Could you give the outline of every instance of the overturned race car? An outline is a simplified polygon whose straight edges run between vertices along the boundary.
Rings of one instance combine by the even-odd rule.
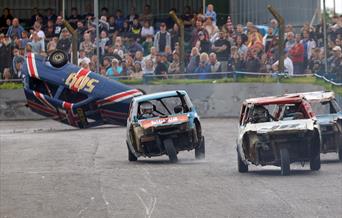
[[[184,150],[195,150],[195,155],[196,159],[203,159],[205,156],[205,143],[202,131],[199,117],[186,92],[184,91],[168,91],[141,96],[133,98],[130,109],[127,125],[127,137],[128,157],[129,161],[137,161],[137,158],[141,156],[147,157],[160,156],[165,154],[168,155],[170,162],[178,162],[177,153]]]
[[[248,99],[244,101],[241,110],[239,123],[240,125],[237,143],[238,172],[247,172],[249,163],[257,165],[273,165],[281,167],[281,175],[288,175],[290,172],[290,164],[294,162],[299,162],[303,164],[309,160],[311,170],[319,170],[321,165],[320,162],[320,136],[316,119],[309,103],[299,96],[292,96],[286,97],[269,97]]]
[[[69,63],[67,55],[63,51],[56,50],[47,58],[32,53],[28,53],[22,70],[24,74],[24,90],[27,101],[27,105],[32,111],[44,116],[78,128],[86,128],[106,124],[126,125],[128,114],[129,105],[132,98],[143,94],[140,90],[134,89],[118,82],[104,77],[98,74]]]

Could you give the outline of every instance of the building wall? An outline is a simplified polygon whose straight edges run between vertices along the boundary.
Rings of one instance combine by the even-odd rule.
[[[320,4],[320,0],[231,0],[231,4],[230,13],[233,18],[233,23],[235,24],[239,23],[246,24],[247,21],[251,21],[256,24],[261,24],[268,23],[272,16],[267,9],[267,5],[270,4],[277,9],[281,15],[283,15],[287,24],[298,25],[302,25],[306,22],[310,22],[316,10]]]

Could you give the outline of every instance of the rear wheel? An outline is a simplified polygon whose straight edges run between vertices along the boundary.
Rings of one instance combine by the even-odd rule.
[[[241,157],[239,152],[237,151],[238,166],[238,170],[241,174],[242,173],[248,172],[248,165],[244,162],[243,161]]]
[[[339,160],[342,161],[342,143],[340,142],[338,153]],[[342,141],[342,136],[341,139]]]
[[[289,153],[287,148],[281,148],[280,150],[280,154],[281,170],[281,175],[285,176],[289,175],[290,171],[290,162]]]
[[[65,65],[68,61],[68,56],[64,51],[58,50],[56,50],[52,52],[48,59],[52,66],[59,68]]]
[[[198,146],[195,149],[195,158],[198,159],[204,159],[205,157],[205,141],[204,136],[202,136],[201,141],[200,141]]]
[[[172,139],[167,139],[162,142],[164,142],[164,146],[167,154],[169,158],[170,162],[175,163],[178,161],[177,154],[177,152],[174,146]]]

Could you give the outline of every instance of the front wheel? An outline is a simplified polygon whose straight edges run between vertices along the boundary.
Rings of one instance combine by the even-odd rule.
[[[203,135],[201,138],[201,140],[199,144],[195,149],[195,158],[198,159],[205,159],[205,140]]]
[[[242,173],[248,172],[248,165],[244,162],[243,161],[241,157],[239,152],[237,151],[238,170],[241,174]]]
[[[290,160],[289,153],[287,148],[281,148],[280,150],[280,154],[281,170],[281,175],[285,176],[289,175],[290,171]]]
[[[134,162],[137,161],[137,157],[132,153],[129,147],[127,141],[126,144],[127,142],[128,155],[128,159],[130,162]]]
[[[314,151],[311,157],[310,162],[310,169],[314,171],[318,171],[319,170],[321,166],[320,157],[320,153],[319,149],[316,149],[316,151]]]
[[[167,154],[171,163],[176,163],[178,160],[177,156],[177,152],[174,146],[173,141],[172,139],[168,139],[164,140],[164,146]]]
[[[342,161],[342,143],[340,146],[339,144],[338,156],[340,161]]]

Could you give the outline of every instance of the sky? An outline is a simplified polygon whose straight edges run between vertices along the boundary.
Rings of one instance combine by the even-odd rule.
[[[336,13],[341,14],[342,14],[342,0],[335,0],[336,6],[335,5],[336,11]],[[326,8],[331,8],[331,9],[333,8],[333,4],[334,0],[326,0]],[[321,4],[323,8],[323,0],[321,0]]]

